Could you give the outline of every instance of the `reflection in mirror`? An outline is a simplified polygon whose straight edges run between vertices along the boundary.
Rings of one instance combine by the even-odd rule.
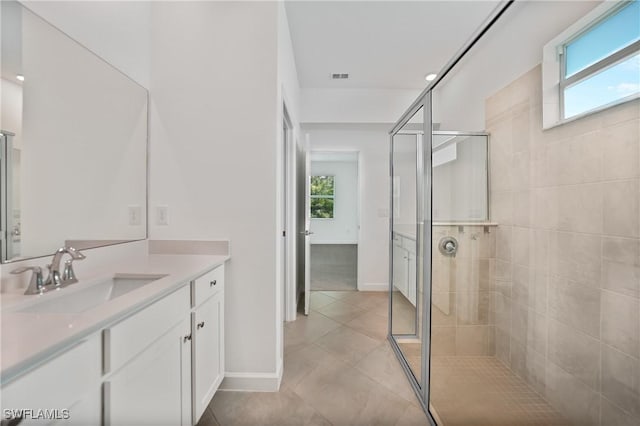
[[[391,326],[392,334],[418,383],[421,381],[421,362],[422,349],[420,333],[421,314],[420,309],[422,293],[417,274],[417,232],[418,228],[417,217],[417,197],[419,169],[418,158],[419,147],[421,146],[423,109],[421,108],[399,132],[393,135],[392,146],[392,200],[393,212],[392,231],[393,237],[392,248],[392,288],[391,303],[392,315]]]
[[[146,201],[147,91],[119,71],[17,2],[3,1],[1,5],[2,54],[1,79],[2,178],[0,182],[2,205],[2,229],[8,231],[1,250],[3,262],[47,255],[62,245],[71,244],[80,249],[146,238]]]

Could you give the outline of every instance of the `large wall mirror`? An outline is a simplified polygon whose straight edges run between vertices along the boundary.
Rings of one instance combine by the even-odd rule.
[[[65,243],[82,249],[147,238],[147,122],[148,94],[146,89],[16,1],[2,1],[0,5],[1,21],[1,147],[0,182],[2,207],[0,211],[2,233],[0,257],[3,263],[27,258],[47,256]]]

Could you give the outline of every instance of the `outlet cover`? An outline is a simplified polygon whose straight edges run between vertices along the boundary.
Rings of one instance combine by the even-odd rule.
[[[161,205],[156,207],[156,224],[159,226],[167,226],[168,224],[168,206],[164,205]]]
[[[137,205],[129,205],[128,208],[128,222],[130,226],[137,226],[141,225],[141,206]]]

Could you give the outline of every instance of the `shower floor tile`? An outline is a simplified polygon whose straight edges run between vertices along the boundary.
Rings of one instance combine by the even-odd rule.
[[[536,392],[497,359],[492,357],[435,356],[431,362],[431,403],[441,420],[444,426],[518,426],[522,425],[557,426],[570,425],[567,421]]]

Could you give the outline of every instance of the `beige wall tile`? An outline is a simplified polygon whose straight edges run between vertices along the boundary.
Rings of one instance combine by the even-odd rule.
[[[640,100],[635,100],[618,105],[603,111],[602,116],[602,120],[601,122],[603,127],[615,126],[617,124],[625,122],[629,120],[636,120],[640,115]]]
[[[500,260],[511,261],[512,235],[511,236],[512,227],[506,226],[498,226],[496,229],[496,258]]]
[[[574,376],[568,373],[551,361],[546,363],[546,391],[545,396],[559,411],[565,417],[573,424],[582,426],[593,425],[598,425],[600,420],[600,395]]]
[[[527,267],[516,265],[514,267],[513,273],[512,290],[511,297],[514,303],[520,304],[526,307],[529,305],[530,269]]]
[[[506,192],[500,192],[496,191],[491,193],[491,219],[501,225],[511,225],[513,222],[513,211],[514,207],[513,198],[514,193],[510,191]]]
[[[431,331],[431,350],[432,356],[451,355],[456,355],[456,327],[452,326],[448,327],[434,326]]]
[[[513,104],[512,113],[512,150],[514,154],[521,153],[526,153],[529,151],[530,139],[530,108],[528,98],[526,98],[517,101]]]
[[[554,320],[550,320],[548,330],[548,359],[589,386],[592,389],[597,392],[600,388],[600,344],[599,340],[589,336],[574,328],[563,324]]]
[[[496,358],[503,362],[507,367],[510,363],[510,337],[508,331],[503,331],[495,327],[495,354]]]
[[[549,185],[570,185],[583,183],[596,182],[600,180],[600,175],[601,151],[602,141],[598,130],[575,137],[571,137],[548,145],[546,152],[545,162],[540,165],[547,174],[546,181]]]
[[[600,288],[601,268],[601,241],[600,236],[574,233],[560,232],[552,232],[550,235],[549,254],[550,274],[573,280],[595,288]]]
[[[640,154],[640,120],[634,119],[611,127],[605,128],[602,132],[602,140],[607,143],[601,143],[602,157],[602,175],[603,179],[618,179],[638,177],[640,174],[640,166],[639,162]]]
[[[525,228],[514,226],[512,229],[512,262],[514,265],[529,266],[529,249],[531,244],[529,228]]]
[[[531,223],[531,209],[530,200],[532,196],[531,192],[528,190],[514,192],[513,213],[513,224],[517,226],[528,227]]]
[[[604,426],[637,426],[640,422],[640,418],[635,416],[635,418],[610,401],[606,398],[602,396],[601,401],[602,412],[601,415],[601,424]]]
[[[490,322],[490,311],[491,299],[493,292],[488,291],[464,292],[460,291],[456,293],[456,307],[457,325],[488,325]]]
[[[512,338],[516,340],[525,347],[528,352],[532,351],[542,355],[546,354],[547,340],[547,321],[546,316],[539,314],[532,310],[520,305],[514,304],[512,311],[512,326],[511,330]]]
[[[640,181],[637,179],[627,181],[611,182],[604,184],[604,234],[628,237],[640,237]]]
[[[432,293],[432,316],[431,321],[433,326],[454,326],[456,323],[456,293],[446,292],[448,293]]]
[[[554,188],[542,188],[532,190],[531,201],[531,226],[536,228],[545,229],[558,229],[559,219],[558,188],[552,187]]]
[[[511,160],[513,172],[512,175],[512,189],[518,191],[528,189],[530,185],[530,159],[528,151],[514,153]]]
[[[532,229],[531,232],[532,236],[531,240],[530,257],[530,266],[541,271],[549,271],[549,263],[550,231],[539,229]]]
[[[603,214],[603,189],[601,184],[584,184],[580,185],[565,186],[557,188],[557,199],[551,200],[556,202],[558,206],[557,229],[564,231],[569,231],[589,233],[601,233],[603,228],[602,222]]]
[[[627,412],[633,417],[640,418],[640,360],[627,356],[613,348],[603,344],[602,347],[602,392],[603,396],[610,400]]]
[[[551,277],[549,284],[548,309],[550,317],[582,331],[591,336],[598,338],[600,334],[600,290],[594,289],[584,285],[565,279],[555,277]]]
[[[640,297],[640,240],[610,237],[604,237],[602,243],[603,262],[602,279],[602,286],[607,289],[631,296],[636,297]]]
[[[512,303],[511,299],[503,294],[499,292],[494,292],[494,301],[491,306],[493,310],[492,316],[497,327],[506,332],[510,332],[511,327]]]
[[[601,297],[602,325],[602,341],[630,355],[640,359],[640,299],[635,298],[604,290],[603,289]]]

